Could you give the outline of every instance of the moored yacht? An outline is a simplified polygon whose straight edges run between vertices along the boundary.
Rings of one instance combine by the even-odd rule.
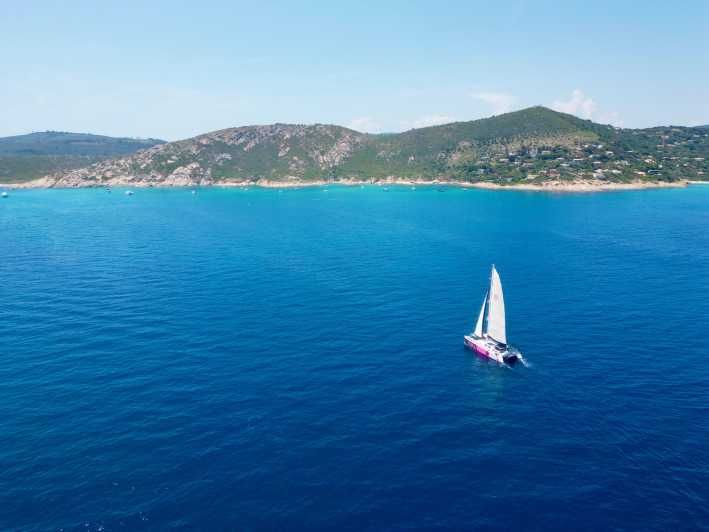
[[[479,313],[474,331],[469,335],[464,336],[464,342],[467,347],[482,356],[503,364],[513,365],[523,360],[521,353],[507,344],[504,297],[499,275],[493,264],[491,272],[490,287],[484,298],[482,306]]]

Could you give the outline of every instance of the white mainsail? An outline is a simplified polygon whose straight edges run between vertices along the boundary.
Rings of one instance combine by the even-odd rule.
[[[478,337],[482,337],[483,320],[484,316],[485,307],[487,299],[487,294],[486,292],[480,311],[476,324],[474,331],[474,335]]]
[[[507,343],[506,337],[505,310],[503,293],[499,275],[494,266],[492,268],[488,304],[487,335],[498,342],[505,344]]]

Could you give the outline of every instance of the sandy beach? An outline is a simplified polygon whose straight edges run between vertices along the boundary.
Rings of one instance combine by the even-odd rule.
[[[183,181],[177,182],[166,181],[158,183],[141,180],[124,179],[120,178],[100,183],[95,182],[77,183],[70,186],[56,185],[54,179],[46,178],[20,183],[1,184],[0,188],[9,189],[54,188],[85,188],[106,186],[143,188],[200,187],[209,186],[226,188],[239,187],[253,187],[286,189],[325,186],[443,186],[494,190],[527,191],[564,193],[593,192],[672,188],[685,187],[690,184],[709,184],[709,182],[695,181],[659,182],[637,181],[622,183],[603,182],[584,180],[570,182],[566,181],[550,181],[539,184],[531,184],[520,183],[505,185],[487,182],[465,182],[446,180],[421,180],[390,178],[378,180],[340,180],[336,181],[316,180],[312,181],[290,180],[283,181],[263,180],[226,180],[215,183],[192,183]]]

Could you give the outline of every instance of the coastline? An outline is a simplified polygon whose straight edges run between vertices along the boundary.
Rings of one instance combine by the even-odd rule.
[[[564,182],[556,181],[550,181],[543,184],[518,184],[504,185],[486,182],[466,182],[443,180],[420,180],[392,179],[390,180],[368,181],[355,181],[351,180],[334,182],[330,181],[298,182],[289,183],[266,181],[260,181],[256,183],[221,183],[213,185],[218,187],[247,186],[257,186],[265,188],[302,188],[306,187],[335,185],[352,186],[372,185],[377,186],[442,186],[464,188],[474,188],[492,190],[502,190],[548,192],[592,192],[670,188],[685,188],[690,182],[685,180],[672,183],[666,182],[648,182],[638,181],[627,183],[597,183],[589,181]]]
[[[519,183],[506,185],[487,182],[464,182],[448,180],[427,180],[388,178],[377,180],[340,180],[336,181],[320,180],[307,181],[295,180],[282,181],[264,180],[228,180],[216,183],[198,183],[181,180],[177,181],[166,180],[158,183],[125,179],[116,179],[111,182],[64,185],[57,185],[56,180],[45,177],[40,179],[19,183],[0,184],[0,188],[9,189],[51,189],[96,188],[104,186],[142,188],[179,188],[200,187],[233,188],[253,187],[279,189],[291,189],[330,186],[420,186],[424,187],[439,186],[496,190],[566,193],[618,191],[631,190],[682,188],[697,184],[709,184],[709,181],[693,181],[683,180],[675,182],[658,182],[636,181],[625,183],[600,183],[595,181],[583,180],[569,182],[563,181],[550,181],[539,184],[531,184]]]

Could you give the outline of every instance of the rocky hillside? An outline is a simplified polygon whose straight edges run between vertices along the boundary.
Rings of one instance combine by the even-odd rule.
[[[279,124],[225,129],[181,141],[157,145],[128,156],[101,162],[80,169],[58,172],[47,177],[44,183],[49,186],[154,185],[205,185],[225,183],[296,183],[312,181],[442,180],[503,183],[587,180],[612,181],[700,179],[709,172],[705,155],[709,155],[709,132],[698,128],[654,128],[646,130],[628,130],[597,124],[542,107],[535,107],[486,119],[418,129],[396,134],[371,135],[332,125],[297,125]]]
[[[165,142],[155,139],[120,138],[78,133],[48,131],[0,138],[0,182],[15,182],[35,179],[47,174],[86,166],[98,161],[129,154]]]

